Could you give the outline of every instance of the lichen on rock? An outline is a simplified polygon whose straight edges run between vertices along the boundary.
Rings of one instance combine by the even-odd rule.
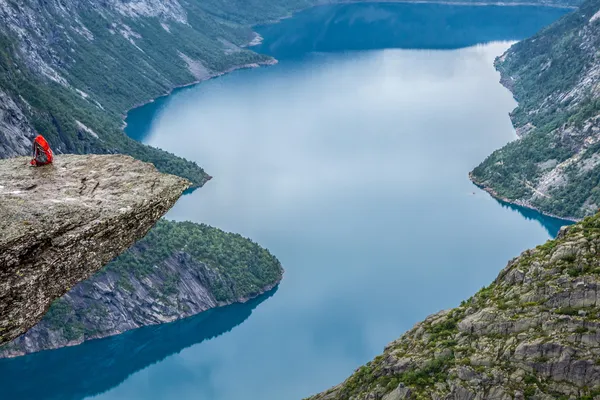
[[[53,300],[61,296],[77,283],[87,278],[142,237],[175,202],[190,184],[182,178],[160,173],[151,165],[123,155],[62,155],[55,158],[54,164],[42,167],[30,167],[26,157],[0,160],[0,344],[8,341],[23,333],[41,319]]]
[[[522,254],[511,261],[494,282],[454,309],[443,311],[428,317],[385,348],[384,353],[362,367],[343,383],[310,399],[315,400],[338,400],[463,399],[467,400],[486,399],[600,399],[600,279],[600,213],[578,224],[562,229],[557,238]]]

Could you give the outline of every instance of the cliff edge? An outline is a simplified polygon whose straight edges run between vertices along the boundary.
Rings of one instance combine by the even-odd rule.
[[[53,301],[67,292],[73,285],[87,278],[142,237],[175,202],[189,185],[188,181],[171,175],[161,174],[151,165],[123,155],[59,155],[54,164],[36,168],[28,166],[28,159],[24,157],[0,160],[0,344],[11,340],[25,332],[41,319]]]
[[[145,237],[88,279],[75,285],[68,293],[55,301],[39,323],[22,335],[10,342],[0,346],[0,358],[20,356],[29,353],[79,344],[85,341],[118,334],[139,327],[170,322],[197,314],[209,309],[237,302],[244,302],[274,288],[283,278],[283,269],[278,259],[267,250],[249,239],[203,224],[169,221],[163,218],[149,232]]]
[[[451,399],[461,400],[564,399],[600,399],[600,269],[600,213],[575,225],[561,229],[558,238],[525,252],[510,262],[493,283],[462,303],[459,307],[432,315],[386,347],[384,353],[360,368],[343,383],[310,399],[317,400],[348,399],[352,400]]]

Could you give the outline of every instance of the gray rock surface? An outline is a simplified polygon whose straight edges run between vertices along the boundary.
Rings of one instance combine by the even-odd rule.
[[[142,237],[174,203],[189,185],[186,180],[157,172],[154,166],[123,155],[62,155],[56,157],[54,164],[42,167],[30,167],[26,156],[0,161],[0,344],[8,341],[23,333],[41,319],[53,300],[65,294],[73,285],[87,278]]]
[[[310,399],[316,400],[419,399],[471,400],[548,399],[600,399],[600,213],[561,231],[558,238],[522,254],[510,262],[493,283],[454,309],[444,311],[428,317],[385,348],[383,354],[359,369],[343,383]]]

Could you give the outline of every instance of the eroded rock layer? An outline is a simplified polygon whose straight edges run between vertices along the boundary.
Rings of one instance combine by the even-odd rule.
[[[0,160],[0,344],[12,339],[24,332],[40,320],[54,299],[61,296],[77,283],[87,278],[142,237],[174,203],[189,185],[186,180],[157,172],[154,166],[123,155],[62,155],[51,165],[36,168],[28,166],[28,159],[24,157]]]

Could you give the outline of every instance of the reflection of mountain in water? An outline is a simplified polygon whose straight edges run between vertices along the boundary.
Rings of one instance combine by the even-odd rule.
[[[528,220],[535,220],[539,222],[541,226],[545,228],[551,237],[555,238],[559,231],[562,226],[569,225],[573,224],[573,222],[553,217],[546,216],[535,210],[520,206],[509,203],[496,199],[495,200],[504,208],[508,208],[512,210],[516,211]]]
[[[310,52],[325,52],[393,48],[416,49],[454,49],[472,46],[476,44],[502,40],[519,40],[533,35],[541,27],[549,24],[568,11],[565,9],[521,6],[509,7],[487,6],[457,6],[438,4],[372,3],[370,4],[351,4],[316,7],[296,14],[293,18],[283,20],[277,24],[258,27],[257,31],[266,38],[263,44],[252,49],[281,58],[297,57]]]
[[[277,292],[277,288],[245,303],[210,310],[189,318],[166,324],[141,328],[108,338],[86,342],[78,346],[37,353],[13,359],[0,360],[0,398],[26,400],[32,399],[61,400],[79,399],[101,393],[116,386],[132,374],[188,347],[218,336],[229,331],[246,320],[257,306]]]

